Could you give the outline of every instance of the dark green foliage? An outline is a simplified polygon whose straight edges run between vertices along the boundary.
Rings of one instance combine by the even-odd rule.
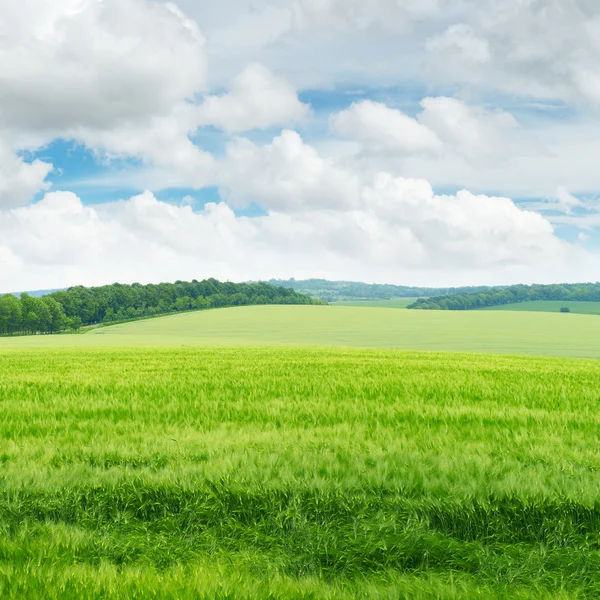
[[[450,294],[433,298],[421,298],[407,308],[412,309],[437,310],[472,310],[489,307],[532,301],[583,301],[596,302],[600,301],[600,283],[584,283],[577,284],[530,285],[532,286],[521,285],[501,288],[492,288],[474,293]]]
[[[432,297],[458,293],[476,292],[489,289],[483,286],[475,287],[449,288],[433,288],[400,286],[385,284],[370,284],[358,282],[332,281],[317,279],[304,280],[298,281],[292,279],[288,280],[269,280],[270,284],[288,288],[309,296],[331,302],[357,300],[376,300],[380,299],[387,300],[398,298],[409,298]]]
[[[168,313],[202,309],[265,304],[316,304],[319,303],[292,290],[263,283],[247,284],[240,284],[209,279],[204,281],[183,282],[142,285],[138,283],[130,285],[117,284],[91,288],[77,287],[55,293],[51,296],[63,305],[67,318],[79,317],[84,325],[125,320]]]
[[[569,313],[571,312],[570,308],[566,307],[562,307],[560,310],[561,313]]]
[[[205,281],[180,282],[144,285],[136,283],[132,285],[117,284],[90,288],[79,286],[55,292],[47,296],[35,297],[23,292],[20,299],[12,295],[0,296],[0,335],[55,333],[68,329],[76,330],[88,325],[128,320],[176,312],[213,308],[267,304],[319,304],[323,303],[283,287],[275,287],[267,283],[239,284],[210,279]]]

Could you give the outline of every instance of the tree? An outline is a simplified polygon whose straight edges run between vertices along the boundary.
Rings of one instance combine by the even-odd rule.
[[[77,331],[81,329],[82,325],[82,321],[80,317],[76,316],[68,319],[67,323],[69,328],[75,331]]]
[[[22,293],[20,298],[22,315],[23,328],[25,332],[32,334],[37,332],[40,320],[40,319],[37,313],[37,306],[36,299],[26,293]]]
[[[315,300],[290,289],[278,288],[266,283],[250,284],[222,283],[213,279],[204,281],[180,282],[173,284],[145,285],[138,284],[128,285],[118,284],[89,288],[78,286],[39,298],[23,293],[20,299],[11,295],[0,296],[0,335],[8,335],[19,332],[36,333],[55,333],[68,328],[78,330],[83,326],[101,322],[109,322],[179,311],[216,307],[237,306],[262,303],[279,304],[322,304],[320,300]]]
[[[22,316],[21,303],[19,299],[12,295],[5,295],[0,297],[0,332],[4,335],[12,335],[21,330],[22,324]]]
[[[49,311],[49,327],[48,332],[52,334],[64,330],[67,326],[67,318],[63,307],[60,303],[50,296],[46,296],[42,298]]]

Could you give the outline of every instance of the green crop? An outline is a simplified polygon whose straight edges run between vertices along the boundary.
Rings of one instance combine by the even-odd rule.
[[[416,298],[393,298],[391,299],[365,300],[356,300],[338,301],[331,304],[334,306],[364,307],[371,308],[385,308],[406,309],[411,304],[415,302]]]
[[[494,307],[489,307],[479,310],[512,311],[541,312],[547,312],[560,313],[561,308],[568,307],[572,313],[586,315],[600,315],[600,302],[582,301],[574,301],[564,300],[562,301],[533,301],[510,304],[502,305]]]
[[[20,598],[597,598],[600,594],[600,362],[366,350],[212,348],[138,349],[2,350],[0,365],[0,597]]]

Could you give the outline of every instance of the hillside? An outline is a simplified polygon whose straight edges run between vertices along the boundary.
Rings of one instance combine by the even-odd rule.
[[[600,319],[594,316],[515,312],[470,311],[466,312],[393,310],[384,308],[317,306],[255,306],[191,312],[95,329],[84,334],[63,336],[31,336],[0,339],[0,348],[28,348],[119,346],[141,347],[220,346],[277,346],[385,348],[408,350],[490,353],[600,358]]]
[[[240,284],[209,279],[202,281],[182,282],[141,285],[137,282],[131,285],[117,284],[89,288],[78,286],[40,297],[35,297],[24,293],[18,298],[10,293],[0,297],[0,335],[47,333],[51,334],[69,329],[76,330],[88,325],[130,320],[177,312],[234,306],[278,304],[322,304],[323,302],[308,297],[288,288],[276,287],[266,283]]]

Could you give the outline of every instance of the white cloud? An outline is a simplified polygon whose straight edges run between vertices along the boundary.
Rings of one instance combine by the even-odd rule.
[[[0,137],[12,143],[0,147],[0,266],[8,288],[216,275],[225,278],[317,275],[398,281],[430,272],[448,283],[458,284],[457,273],[471,273],[475,281],[547,274],[552,279],[590,258],[582,249],[559,241],[550,222],[592,228],[599,224],[589,201],[600,187],[597,157],[600,150],[600,130],[593,115],[559,122],[561,111],[535,119],[527,116],[522,99],[530,97],[597,107],[599,100],[600,8],[588,0],[553,1],[339,0],[231,0],[217,5],[186,0],[176,3],[145,0],[24,0],[3,5],[0,27]],[[148,193],[115,204],[86,206],[68,192],[51,193],[35,205],[25,206],[46,184],[52,165],[20,158],[15,149],[36,148],[58,138],[78,140],[103,158],[133,158],[143,166],[133,174],[138,188],[219,186],[226,201],[195,212],[190,204],[169,206]],[[312,89],[337,102],[335,83],[367,90],[365,99],[330,117],[331,130],[346,140],[321,139],[310,144],[288,128],[267,145],[237,137],[227,144],[224,158],[215,158],[190,140],[199,125],[211,124],[229,133],[302,123],[308,140],[318,136],[326,118],[319,111],[312,122],[310,109],[298,99],[297,89]],[[414,116],[368,99],[372,86],[383,85],[376,96],[393,95],[390,104],[413,102],[411,91],[398,91],[406,81],[431,90]],[[551,204],[565,214],[546,219],[503,198],[511,194],[552,198]],[[237,216],[232,209],[256,202],[268,215],[251,219]],[[497,99],[496,90],[513,96],[515,109],[481,102]],[[434,189],[498,190],[492,195],[464,192],[436,195]],[[454,91],[456,98],[434,95]]]
[[[384,171],[403,176],[427,179],[437,188],[456,190],[464,187],[479,193],[491,193],[525,199],[555,198],[557,188],[566,188],[575,196],[594,196],[600,188],[600,172],[594,166],[600,147],[600,127],[596,118],[564,119],[551,115],[520,121],[507,110],[489,105],[471,104],[460,98],[440,96],[423,98],[420,110],[413,119],[400,111],[370,100],[359,102],[330,117],[331,129],[345,139],[322,139],[315,144],[324,155],[334,157],[338,162],[362,177]],[[438,145],[431,144],[430,152],[424,151],[428,144],[418,143],[433,137]],[[536,210],[550,207],[530,204]],[[425,131],[428,137],[418,137]]]
[[[376,213],[383,223],[408,228],[426,251],[428,260],[424,266],[462,265],[479,266],[505,264],[532,264],[546,261],[549,255],[559,258],[565,254],[566,246],[555,237],[551,224],[539,214],[521,210],[510,199],[471,194],[464,190],[454,195],[436,196],[427,182],[394,178],[388,174],[380,174],[373,185],[365,190],[366,207]]]
[[[0,230],[0,238],[4,244],[8,246],[13,254],[21,260],[24,268],[44,265],[50,268],[60,265],[87,265],[100,255],[103,243],[102,238],[102,226],[93,208],[84,207],[75,194],[68,192],[50,192],[37,204],[3,212]]]
[[[237,205],[244,205],[254,201],[266,208],[286,212],[300,211],[306,209],[343,209],[359,205],[360,183],[356,176],[339,168],[333,160],[322,158],[314,148],[304,143],[299,134],[293,131],[285,130],[269,144],[261,147],[241,137],[228,145],[226,161],[219,168],[219,182],[226,191],[227,198]]]
[[[174,171],[174,177],[181,179],[186,172],[196,173],[210,169],[210,160],[189,141],[188,135],[195,128],[188,112],[196,95],[205,89],[207,65],[204,39],[196,23],[185,17],[175,5],[139,0],[68,0],[58,3],[48,3],[41,0],[25,0],[3,6],[3,28],[0,37],[0,129],[30,145],[41,145],[58,137],[76,140],[108,156],[131,156]],[[195,175],[188,184],[200,184],[207,178]]]
[[[249,62],[258,61],[288,77],[294,85],[312,87],[337,83],[381,84],[387,87],[423,80],[432,87],[432,93],[444,93],[440,83],[463,83],[472,94],[497,90],[524,97],[598,103],[600,87],[596,66],[600,57],[597,41],[600,28],[598,3],[591,0],[504,0],[500,2],[489,0],[293,0],[255,0],[250,4],[241,0],[229,0],[218,5],[188,0],[178,0],[201,23],[208,37],[213,79],[220,88]],[[428,69],[423,68],[426,57]]]
[[[439,54],[444,54],[446,61],[449,56],[456,56],[466,62],[471,62],[481,64],[488,62],[490,58],[490,50],[488,41],[483,38],[477,37],[473,29],[469,25],[463,24],[451,25],[442,35],[427,40],[426,47],[429,52]]]
[[[437,196],[426,181],[400,179],[383,173],[361,189],[360,205],[342,210],[311,206],[305,201],[303,210],[294,212],[271,211],[263,217],[238,217],[226,203],[206,205],[202,211],[194,211],[191,206],[165,204],[149,193],[111,204],[84,206],[76,196],[67,192],[48,193],[42,202],[26,207],[0,211],[0,261],[4,291],[114,281],[153,281],[212,276],[240,280],[286,276],[360,277],[378,281],[415,281],[427,279],[450,283],[466,273],[486,279],[517,271],[535,277],[545,268],[564,273],[571,259],[589,257],[584,252],[557,239],[549,222],[537,214],[520,210],[509,199],[478,196],[463,191],[454,196]]]
[[[441,151],[442,145],[439,139],[431,129],[397,110],[391,109],[381,103],[365,100],[351,105],[349,108],[332,116],[330,122],[334,131],[342,136],[359,142],[368,153],[387,153],[400,154],[437,153]]]
[[[436,81],[453,81],[524,96],[562,100],[577,103],[587,103],[597,106],[600,101],[600,78],[597,71],[597,65],[600,58],[600,46],[597,42],[600,31],[600,9],[597,3],[581,0],[559,1],[532,1],[507,0],[500,3],[484,0],[469,5],[464,12],[461,23],[451,25],[444,33],[431,36],[427,46],[431,56],[430,64]]]
[[[21,206],[30,202],[35,194],[49,187],[46,178],[53,168],[51,164],[38,160],[28,163],[16,155],[10,146],[0,140],[0,208]]]
[[[180,5],[201,24],[208,40],[207,47],[211,62],[210,80],[212,88],[222,88],[250,62],[260,62],[275,72],[283,74],[295,87],[310,88],[351,83],[384,82],[394,85],[400,79],[408,81],[420,72],[420,59],[423,34],[420,29],[431,30],[430,22],[445,21],[459,10],[462,0],[254,0],[250,4],[241,0],[228,0],[218,5],[190,0],[179,0]]]
[[[425,19],[435,19],[457,3],[446,0],[296,0],[293,5],[293,24],[296,31],[303,32],[325,29],[329,31],[335,29],[350,33],[359,30],[374,27],[391,31],[406,30],[413,22]]]
[[[359,144],[359,149],[363,154],[382,159],[423,155],[461,157],[477,165],[486,160],[520,156],[532,151],[532,139],[526,140],[519,124],[511,114],[500,109],[490,110],[476,106],[471,106],[459,99],[448,97],[429,97],[422,100],[421,104],[423,111],[413,118],[383,104],[367,100],[352,104],[349,108],[331,116],[330,123],[333,130],[340,135]]]
[[[574,196],[563,186],[559,186],[556,191],[556,200],[560,208],[566,213],[570,213],[574,207],[582,207],[584,203]]]
[[[145,125],[137,124],[128,124],[118,128],[106,130],[82,129],[77,132],[77,138],[85,140],[86,146],[108,159],[121,158],[139,158],[151,172],[143,175],[146,180],[142,187],[150,185],[150,181],[156,181],[157,187],[189,187],[200,188],[210,184],[214,179],[214,168],[215,162],[213,156],[192,142],[189,136],[196,128],[194,124],[193,107],[184,104],[174,108],[171,116],[151,118]]]
[[[531,147],[531,141],[523,139],[520,133],[520,127],[513,115],[500,109],[488,110],[481,107],[471,106],[456,98],[444,97],[429,97],[422,101],[423,112],[418,115],[419,122],[429,127],[445,143],[447,152],[464,156],[467,160],[478,163],[484,158],[515,157],[527,153]]]
[[[276,77],[262,65],[254,63],[247,66],[241,74],[236,77],[230,91],[225,95],[207,97],[197,111],[197,123],[201,125],[213,125],[230,133],[236,133],[256,129],[262,129],[301,122],[310,116],[310,108],[299,100],[293,87],[284,79]]]
[[[0,39],[0,121],[6,128],[39,129],[51,132],[71,130],[78,127],[110,129],[123,124],[144,122],[148,117],[169,115],[174,105],[192,97],[204,88],[206,72],[204,40],[194,22],[184,19],[174,6],[136,0],[71,0],[50,4],[41,0],[27,0],[3,6],[3,20],[6,27]]]

